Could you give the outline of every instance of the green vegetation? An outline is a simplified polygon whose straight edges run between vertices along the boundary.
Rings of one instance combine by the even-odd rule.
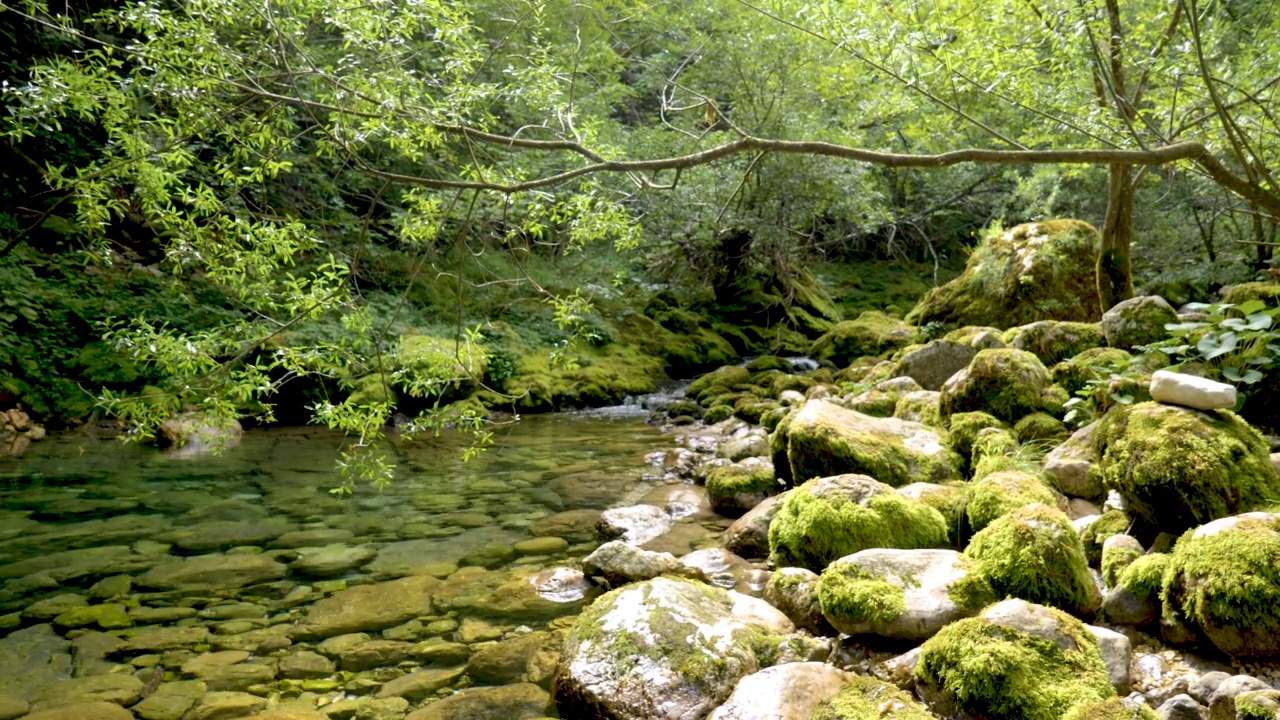
[[[979,574],[988,581],[997,594],[1056,607],[1078,615],[1091,616],[1097,609],[1101,599],[1091,577],[1081,541],[1064,513],[1050,506],[1035,504],[1019,508],[993,520],[988,526],[974,535],[965,551],[974,561]]]
[[[937,510],[923,503],[906,498],[884,485],[863,476],[847,475],[812,480],[790,491],[782,502],[769,528],[769,541],[772,559],[779,566],[797,566],[820,572],[832,561],[863,549],[882,547],[908,549],[946,546],[948,539],[947,522]]]
[[[1123,698],[1111,698],[1101,701],[1093,701],[1082,703],[1073,707],[1063,716],[1061,720],[1159,720],[1156,712],[1146,704],[1138,703],[1127,703]]]
[[[945,418],[957,413],[980,411],[985,412],[1007,422],[1015,422],[1024,415],[1047,409],[1046,391],[1049,387],[1048,372],[1038,358],[1028,352],[1015,349],[990,349],[979,351],[963,374],[957,373],[943,388],[941,398],[941,413]]]
[[[1060,611],[1048,610],[1068,640],[1064,647],[1051,640],[980,618],[969,618],[950,624],[922,645],[916,676],[940,690],[958,707],[975,716],[1019,720],[1059,720],[1073,705],[1113,697],[1114,693],[1095,641],[1081,622]]]
[[[828,618],[838,618],[840,622],[886,624],[894,620],[906,611],[904,588],[866,571],[856,564],[836,561],[823,570],[817,588],[817,595],[823,614]]]
[[[815,341],[810,349],[810,355],[821,360],[826,360],[841,368],[857,358],[867,356],[879,356],[914,343],[917,338],[916,329],[898,319],[880,312],[870,311],[862,314],[855,319],[838,323]]]
[[[1016,509],[1035,503],[1053,507],[1056,502],[1055,493],[1040,478],[1024,472],[1009,470],[989,473],[974,481],[968,488],[968,498],[965,511],[970,528],[976,533],[988,526],[996,519]]]
[[[853,676],[837,695],[818,704],[809,717],[813,720],[929,720],[934,716],[908,693],[883,681],[867,676]]]

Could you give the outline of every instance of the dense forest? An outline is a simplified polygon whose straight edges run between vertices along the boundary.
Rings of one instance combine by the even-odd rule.
[[[1034,219],[1081,218],[1100,228],[1095,286],[1070,288],[1107,308],[1140,290],[1179,304],[1213,301],[1222,286],[1267,278],[1280,208],[1276,103],[1280,63],[1267,44],[1280,20],[1267,3],[971,3],[898,6],[881,2],[641,4],[602,2],[247,3],[3,4],[3,186],[0,190],[0,389],[4,399],[54,426],[111,416],[143,438],[184,407],[212,423],[320,421],[368,440],[398,412],[404,427],[480,426],[487,409],[518,411],[608,403],[740,357],[769,353],[804,355],[834,324],[873,309],[904,316],[927,289],[955,277],[985,233]],[[1264,337],[1248,357],[1261,370],[1271,355]],[[1048,307],[1021,320],[1071,319]],[[955,328],[918,322],[934,337]]]

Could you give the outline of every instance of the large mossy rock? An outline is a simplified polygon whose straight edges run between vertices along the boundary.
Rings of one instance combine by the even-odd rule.
[[[897,375],[911,377],[925,390],[938,391],[949,378],[957,372],[967,367],[977,352],[971,344],[946,340],[935,340],[921,347],[908,351],[899,359],[896,371]]]
[[[1087,323],[1049,320],[1037,322],[1011,329],[1005,334],[1010,347],[1032,352],[1047,366],[1051,366],[1061,361],[1072,357],[1086,350],[1104,346],[1106,342],[1102,328],[1098,323]]]
[[[1268,444],[1257,430],[1230,411],[1202,411],[1151,402],[1116,407],[1103,418],[1094,436],[1095,447],[1101,456],[1100,469],[1106,486],[1119,492],[1126,502],[1130,513],[1165,531],[1178,533],[1206,522],[1273,503],[1280,499],[1280,478],[1271,464]]]
[[[872,635],[891,639],[920,641],[932,636],[948,623],[973,615],[997,598],[987,583],[979,577],[971,560],[958,552],[939,549],[899,550],[877,548],[862,551],[839,559],[823,570],[817,588],[817,595],[823,614],[834,628],[848,635]]]
[[[1075,705],[1108,699],[1116,695],[1096,640],[1081,622],[1061,611],[1012,598],[989,607],[978,616],[950,624],[921,646],[917,672],[918,689],[937,715],[945,717],[997,718],[1004,720],[1059,720]]]
[[[877,418],[844,408],[825,400],[810,400],[796,413],[778,426],[783,437],[770,444],[773,451],[785,442],[787,468],[777,468],[778,453],[774,452],[775,472],[798,483],[814,478],[849,473],[865,474],[895,487],[915,481],[943,481],[959,477],[959,458],[949,449],[945,431],[922,424],[893,418]]]
[[[1027,324],[1041,320],[1095,322],[1101,313],[1094,287],[1099,235],[1091,225],[1077,220],[1054,220],[1020,225],[1008,230],[988,232],[971,254],[963,273],[953,281],[929,291],[908,315],[906,321],[920,325],[937,322],[954,325],[993,326],[1007,327]]]
[[[882,718],[886,720],[933,720],[933,715],[909,693],[882,680],[866,676],[854,676],[836,696],[822,701],[808,718],[812,720],[866,720]]]
[[[1163,578],[1162,592],[1166,613],[1175,613],[1198,627],[1219,650],[1233,656],[1247,658],[1274,658],[1280,656],[1280,515],[1268,513],[1247,513],[1210,522],[1183,536],[1175,547]]]
[[[876,356],[908,346],[917,340],[919,330],[899,319],[878,311],[863,312],[857,319],[837,323],[815,341],[810,349],[810,356],[816,359],[828,361],[839,367],[844,367],[860,357]]]
[[[1169,334],[1164,325],[1178,322],[1176,311],[1160,296],[1138,296],[1123,301],[1106,311],[1102,316],[1101,325],[1108,345],[1114,348],[1130,350],[1136,346],[1146,345],[1166,338]]]
[[[904,497],[888,486],[864,475],[847,474],[811,480],[790,491],[780,505],[769,529],[771,556],[778,566],[797,566],[820,572],[831,562],[841,557],[869,548],[890,548],[909,549],[943,547],[949,542],[947,522],[939,511],[921,502]]]
[[[1065,514],[1055,508],[1040,504],[1033,504],[1018,509],[996,519],[972,538],[965,552],[974,562],[980,576],[988,582],[998,595],[1018,598],[1059,608],[1078,616],[1093,617],[1101,603],[1101,595],[1090,573],[1083,545],[1078,534]]]
[[[968,367],[949,378],[941,390],[940,410],[943,417],[947,418],[956,413],[982,411],[1007,422],[1015,422],[1025,415],[1046,409],[1050,384],[1048,371],[1036,356],[1026,351],[1009,348],[984,350],[976,355]]]
[[[976,480],[970,486],[965,510],[970,530],[978,532],[1000,517],[1029,504],[1040,503],[1050,507],[1058,505],[1054,491],[1038,477],[1018,470],[1004,470],[990,473]]]
[[[618,589],[601,597],[578,617],[568,635],[553,683],[553,696],[562,718],[640,719],[678,717],[702,717],[729,698],[739,680],[771,664],[778,644],[793,627],[787,618],[763,601],[693,581],[663,577]]]

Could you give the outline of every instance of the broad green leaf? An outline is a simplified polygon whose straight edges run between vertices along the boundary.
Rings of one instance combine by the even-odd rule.
[[[1196,345],[1197,349],[1206,360],[1212,360],[1231,352],[1236,348],[1238,339],[1234,332],[1224,332],[1222,333],[1210,333],[1201,338]]]

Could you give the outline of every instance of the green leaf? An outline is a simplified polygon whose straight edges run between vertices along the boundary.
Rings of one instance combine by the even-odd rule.
[[[1257,313],[1262,310],[1266,309],[1266,303],[1257,299],[1252,299],[1241,304],[1235,309],[1240,313],[1247,316]]]
[[[1227,354],[1236,349],[1238,338],[1234,332],[1224,332],[1219,334],[1211,333],[1207,334],[1198,341],[1196,347],[1206,360],[1212,360]]]
[[[1255,369],[1249,369],[1242,375],[1236,367],[1225,367],[1222,372],[1224,377],[1233,382],[1237,382],[1247,384],[1253,384],[1259,381],[1263,378],[1263,374]]]

